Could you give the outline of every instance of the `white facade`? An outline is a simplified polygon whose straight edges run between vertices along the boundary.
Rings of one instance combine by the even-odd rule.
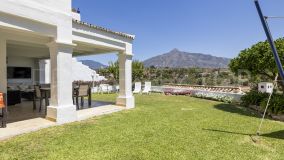
[[[97,82],[101,81],[106,80],[105,77],[101,76],[100,75],[96,73],[96,71],[92,69],[78,61],[77,60],[76,58],[73,58],[71,64],[72,62],[72,80],[75,81],[93,81]],[[40,84],[50,84],[51,82],[50,64],[50,60],[40,60],[39,62],[40,80],[39,78]]]
[[[266,82],[262,82],[258,84],[258,91],[262,93],[272,93],[273,91],[274,86],[273,83]]]
[[[76,113],[76,108],[73,104],[72,97],[72,85],[74,70],[72,66],[73,57],[84,55],[92,55],[118,52],[120,71],[120,92],[116,103],[130,109],[134,107],[134,98],[131,91],[132,81],[132,70],[131,66],[133,53],[132,52],[132,44],[135,36],[119,32],[116,32],[80,21],[80,14],[72,12],[71,0],[2,0],[0,7],[0,72],[4,74],[0,74],[0,92],[7,93],[7,61],[7,57],[14,57],[31,58],[37,61],[41,59],[50,59],[51,100],[50,106],[47,111],[47,118],[60,123],[72,122],[77,120]],[[38,76],[47,76],[40,72]],[[34,68],[39,68],[40,66],[34,65]]]

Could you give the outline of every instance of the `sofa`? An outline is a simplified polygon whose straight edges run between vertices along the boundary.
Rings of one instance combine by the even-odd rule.
[[[14,83],[10,83],[9,85],[8,83],[7,100],[7,105],[10,106],[18,104],[22,103],[21,102],[22,98],[28,100],[32,101],[33,99],[34,94],[33,85],[29,84],[22,83],[20,84]]]
[[[7,104],[8,106],[12,106],[18,104],[22,103],[21,102],[21,91],[19,90],[8,90],[7,93]]]

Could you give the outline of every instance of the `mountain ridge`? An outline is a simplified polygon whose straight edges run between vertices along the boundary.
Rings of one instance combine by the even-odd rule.
[[[143,62],[146,67],[154,66],[158,68],[167,68],[165,67],[174,68],[228,68],[228,65],[231,59],[223,57],[219,57],[210,55],[211,54],[197,53],[193,53],[182,51],[179,50],[175,48],[169,52],[147,59]]]

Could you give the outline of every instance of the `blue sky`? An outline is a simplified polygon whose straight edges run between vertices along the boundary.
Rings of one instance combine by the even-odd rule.
[[[253,0],[73,0],[73,7],[80,8],[82,20],[90,23],[108,28],[116,31],[120,31],[137,35],[133,46],[135,56],[134,59],[143,60],[169,51],[175,48],[185,51],[210,54],[217,56],[232,58],[238,55],[239,51],[249,47],[256,42],[265,40],[266,38],[254,5]],[[274,16],[284,16],[283,8],[284,4],[284,0],[260,0],[265,15]],[[284,37],[284,19],[274,19],[269,21],[274,38]],[[92,59],[106,64],[117,59],[115,54],[84,57],[80,59]]]

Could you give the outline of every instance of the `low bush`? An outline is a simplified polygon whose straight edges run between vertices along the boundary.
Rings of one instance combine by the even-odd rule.
[[[222,95],[215,93],[198,93],[191,95],[194,97],[206,99],[218,101],[229,103],[232,103],[233,101],[233,97],[228,96],[224,95]]]
[[[241,97],[241,105],[247,107],[251,106],[249,105],[254,105],[259,106],[263,100],[269,96],[270,95],[266,93],[262,93],[255,90],[253,90],[249,92],[245,95]]]
[[[277,94],[273,94],[270,101],[268,109],[268,112],[274,114],[283,114],[284,112],[284,96],[282,95]],[[264,110],[267,104],[268,98],[264,98],[266,99],[263,99],[260,105],[263,110]]]
[[[255,90],[249,91],[246,95],[242,96],[241,101],[241,105],[247,107],[248,107],[251,105],[260,106],[260,111],[264,111],[265,107],[266,107],[269,96],[269,94],[267,93],[262,93]],[[268,109],[268,113],[273,114],[283,114],[284,112],[284,96],[281,94],[274,93],[271,98],[270,103]]]

